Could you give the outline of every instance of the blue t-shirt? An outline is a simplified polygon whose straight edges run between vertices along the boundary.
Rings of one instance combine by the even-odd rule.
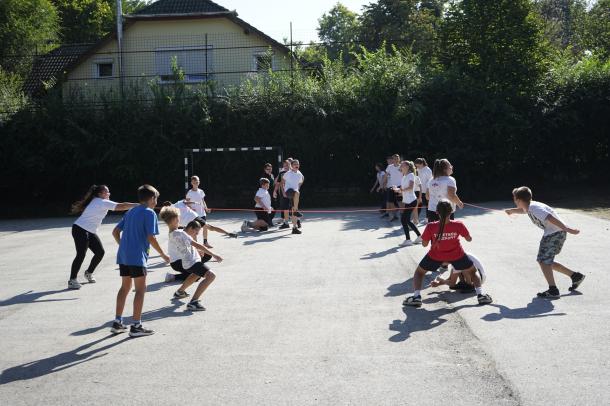
[[[140,266],[145,267],[148,259],[150,247],[148,240],[148,236],[153,235],[159,235],[157,214],[151,209],[143,205],[130,209],[117,226],[122,232],[117,257],[117,264],[135,266]]]

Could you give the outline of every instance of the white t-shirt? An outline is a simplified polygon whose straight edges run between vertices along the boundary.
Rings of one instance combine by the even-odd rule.
[[[205,193],[201,188],[196,191],[191,189],[186,193],[186,198],[193,202],[198,203],[195,205],[193,205],[193,210],[197,212],[198,216],[204,217],[206,216],[204,203],[203,202],[205,197]]]
[[[400,169],[400,165],[397,166],[393,164],[391,164],[386,168],[386,172],[388,175],[388,187],[397,187],[401,185],[402,177],[403,177],[402,173]]]
[[[413,176],[415,177],[414,184],[414,192],[421,192],[422,183],[420,177],[416,175]]]
[[[304,182],[304,175],[299,171],[295,172],[291,170],[282,175],[285,182],[285,190],[287,191],[291,189],[296,190],[294,191],[299,191],[300,183]]]
[[[412,172],[408,174],[403,176],[402,180],[401,181],[401,189],[407,189],[412,181],[415,185],[415,176]],[[402,192],[403,199],[403,203],[409,204],[416,200],[417,198],[415,194],[413,189],[410,189],[412,190]]]
[[[540,228],[544,230],[543,237],[563,230],[557,226],[549,222],[547,218],[550,215],[561,221],[560,217],[556,213],[552,208],[545,204],[540,202],[535,201],[531,201],[527,214],[533,223]]]
[[[97,234],[98,229],[109,210],[114,210],[119,203],[106,199],[95,197],[87,206],[83,212],[74,223],[78,226],[91,233]]]
[[[262,205],[257,202],[255,205],[255,208],[263,208],[263,207],[268,209],[268,213],[271,213],[271,197],[268,191],[269,190],[267,190],[263,188],[259,188],[255,196],[256,197],[260,198],[264,206],[260,206]]]
[[[180,211],[180,225],[184,227],[189,223],[199,217],[198,213],[192,209],[186,204],[182,200],[173,204],[172,207],[178,208]]]
[[[201,258],[199,252],[190,244],[194,241],[187,233],[179,229],[173,231],[169,234],[168,245],[168,251],[171,263],[180,259],[182,262],[182,266],[185,270],[191,268],[196,262],[200,262]]]
[[[457,191],[457,187],[456,182],[454,178],[450,176],[441,176],[435,179],[431,179],[428,184],[428,210],[432,211],[436,211],[436,207],[441,199],[448,199],[448,188],[453,187]],[[451,201],[452,210],[455,211],[456,207],[454,203]]]
[[[427,194],[428,192],[428,184],[429,182],[432,178],[432,170],[427,166],[425,166],[420,169],[418,169],[418,175],[421,181],[422,187],[422,192]]]
[[[383,187],[383,180],[385,176],[385,171],[380,171],[378,172],[377,173],[377,177],[378,185],[379,187]]]

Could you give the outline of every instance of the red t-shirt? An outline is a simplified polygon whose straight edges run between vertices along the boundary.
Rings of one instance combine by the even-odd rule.
[[[439,222],[428,223],[422,235],[422,240],[431,241],[431,247],[429,253],[430,258],[436,261],[454,261],[462,258],[465,254],[460,242],[459,237],[469,237],[469,232],[464,224],[460,221],[449,220],[445,225],[442,236],[438,242],[435,242],[440,226]]]

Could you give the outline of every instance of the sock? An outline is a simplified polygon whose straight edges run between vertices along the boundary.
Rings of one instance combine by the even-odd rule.
[[[141,325],[141,320],[134,320],[133,322],[133,326],[136,326],[137,327]]]
[[[421,296],[420,291],[421,290],[415,290],[413,294],[414,297]]]
[[[122,316],[118,316],[118,314],[115,318],[115,321],[122,324],[123,323],[123,319]]]
[[[483,292],[482,287],[475,287],[475,292],[476,290],[477,295],[483,295]]]

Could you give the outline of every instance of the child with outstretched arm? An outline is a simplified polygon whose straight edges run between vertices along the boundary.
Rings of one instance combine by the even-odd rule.
[[[583,281],[586,276],[578,272],[575,272],[555,261],[555,256],[560,253],[567,237],[567,233],[575,235],[580,234],[579,230],[568,227],[560,218],[554,210],[546,204],[532,200],[532,192],[529,187],[523,186],[513,190],[513,199],[517,207],[505,210],[508,215],[517,214],[527,214],[533,223],[543,230],[543,237],[540,243],[537,258],[538,263],[549,286],[548,290],[538,293],[538,297],[555,299],[561,297],[555,281],[553,271],[561,273],[571,278],[572,284],[570,291],[576,290]]]

